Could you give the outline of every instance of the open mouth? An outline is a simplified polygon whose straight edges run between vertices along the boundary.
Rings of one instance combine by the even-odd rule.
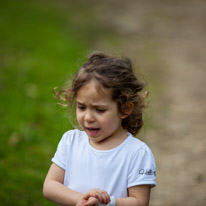
[[[100,130],[101,129],[97,128],[86,127],[86,129],[91,136],[93,136],[97,135],[97,134]]]

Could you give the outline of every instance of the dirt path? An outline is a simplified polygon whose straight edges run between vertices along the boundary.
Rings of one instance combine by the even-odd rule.
[[[121,43],[112,48],[128,55],[138,59],[138,61],[145,69],[151,82],[151,86],[154,94],[151,94],[151,100],[152,128],[145,133],[145,140],[152,149],[156,158],[157,166],[157,187],[153,190],[151,201],[152,206],[174,205],[187,206],[193,205],[198,206],[206,205],[206,140],[205,136],[206,130],[206,111],[205,107],[206,97],[206,92],[204,87],[206,79],[206,2],[202,1],[153,1],[149,2],[131,1],[106,1],[97,5],[96,10],[98,18],[116,32]],[[111,49],[102,38],[97,42],[97,48]]]

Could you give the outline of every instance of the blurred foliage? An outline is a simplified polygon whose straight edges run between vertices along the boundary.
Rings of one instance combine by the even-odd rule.
[[[107,42],[111,47],[119,45],[119,40],[113,28],[108,24],[103,24],[100,16],[95,15],[101,10],[95,10],[94,5],[82,0],[75,1],[53,0],[22,0],[18,1],[14,0],[2,0],[0,4],[0,118],[1,122],[0,127],[0,137],[1,141],[0,148],[0,203],[7,206],[12,205],[18,206],[29,205],[55,205],[43,198],[42,191],[42,185],[48,169],[51,163],[51,158],[55,151],[62,134],[71,127],[67,118],[67,111],[61,107],[57,105],[57,101],[52,93],[52,89],[57,86],[63,86],[69,75],[78,69],[87,54],[97,46],[99,41]]]
[[[82,7],[79,5],[72,6],[68,4],[64,7],[64,2],[52,1],[30,1],[22,0],[20,1],[11,0],[0,2],[0,43],[1,47],[0,52],[0,117],[1,121],[0,128],[0,180],[1,184],[0,191],[0,201],[2,205],[53,205],[49,201],[45,200],[42,194],[42,187],[44,179],[50,164],[50,160],[55,151],[62,134],[71,127],[67,118],[66,111],[57,105],[52,93],[52,89],[56,86],[63,86],[67,76],[78,68],[78,64],[77,60],[86,56],[87,49],[92,37],[85,30],[84,21],[77,27],[75,18],[79,17],[79,22],[89,14],[88,9],[81,13]],[[77,14],[77,6],[80,10]],[[88,15],[88,19],[93,18]]]

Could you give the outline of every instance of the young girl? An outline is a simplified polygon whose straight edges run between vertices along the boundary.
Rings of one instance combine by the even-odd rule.
[[[106,205],[115,206],[129,206],[148,205],[151,187],[155,186],[155,162],[152,153],[146,144],[134,137],[139,131],[143,124],[142,115],[142,111],[145,105],[144,102],[145,97],[140,93],[144,86],[137,78],[134,73],[130,59],[122,59],[111,57],[101,53],[93,53],[85,64],[78,71],[73,81],[72,86],[60,91],[58,97],[65,100],[70,108],[76,105],[76,114],[77,120],[83,131],[77,129],[68,131],[64,134],[52,159],[52,163],[44,183],[43,193],[46,198],[60,205],[93,206]]]

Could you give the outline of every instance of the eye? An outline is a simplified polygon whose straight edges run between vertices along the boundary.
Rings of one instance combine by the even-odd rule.
[[[80,111],[84,111],[86,107],[85,106],[77,105],[77,109],[82,110]]]
[[[103,109],[98,108],[98,109],[95,110],[99,113],[103,113],[107,110]]]

